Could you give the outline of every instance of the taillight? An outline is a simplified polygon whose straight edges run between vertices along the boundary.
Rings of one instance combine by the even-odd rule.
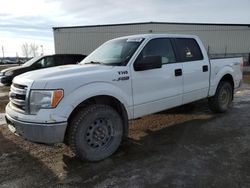
[[[243,74],[243,61],[241,61],[240,65],[240,69]]]

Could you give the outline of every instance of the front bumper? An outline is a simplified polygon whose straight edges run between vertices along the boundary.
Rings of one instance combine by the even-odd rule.
[[[8,127],[10,131],[23,137],[28,140],[35,142],[48,144],[57,143],[63,142],[66,129],[67,125],[67,122],[44,124],[33,123],[20,121],[13,118],[6,114],[5,118],[8,125]]]

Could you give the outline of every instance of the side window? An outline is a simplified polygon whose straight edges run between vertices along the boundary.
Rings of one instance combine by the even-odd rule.
[[[181,61],[192,61],[201,60],[203,59],[203,55],[202,54],[199,46],[195,39],[188,38],[179,38],[175,39],[175,40],[177,48],[178,51],[181,59]]]
[[[45,65],[45,58],[43,58],[41,59],[34,64],[35,68],[43,68]]]
[[[57,61],[56,59],[57,62],[57,65],[63,65],[72,64],[73,60],[73,58],[74,57],[65,55],[61,57],[57,57]]]
[[[77,55],[74,59],[76,63],[79,63],[87,56],[83,55]]]
[[[65,56],[61,55],[57,56],[59,55],[55,56],[54,55],[54,59],[55,63],[54,62],[55,65],[53,66],[57,66],[65,64],[64,61]]]
[[[55,61],[53,56],[49,57],[46,57],[45,60],[45,65],[44,63],[43,68],[48,67],[56,66],[55,65]]]
[[[80,62],[81,61],[79,57],[78,59],[77,56],[73,55],[66,55],[63,57],[63,64],[67,65],[68,64],[76,64]],[[62,63],[62,62],[60,63],[61,65]]]
[[[76,55],[74,58],[74,62],[72,63],[77,64],[79,63],[87,56],[83,55]]]
[[[54,58],[52,57],[45,57],[43,58],[34,64],[35,67],[38,68],[42,68],[51,67],[55,65]]]
[[[138,58],[139,59],[140,59],[147,56],[160,56],[162,60],[162,64],[171,63],[172,63],[176,62],[176,58],[171,44],[170,39],[164,38],[159,38],[157,39],[153,39],[146,44],[146,45],[140,54]]]

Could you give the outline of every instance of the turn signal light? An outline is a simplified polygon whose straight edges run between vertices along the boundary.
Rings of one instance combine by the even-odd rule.
[[[53,94],[51,102],[51,106],[54,108],[55,108],[63,97],[63,90],[55,90],[53,93]]]

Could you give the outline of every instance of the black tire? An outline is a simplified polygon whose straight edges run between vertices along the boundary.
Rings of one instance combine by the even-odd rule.
[[[227,111],[230,107],[232,103],[233,95],[233,88],[231,84],[229,82],[221,81],[218,86],[215,94],[213,97],[209,98],[209,108],[213,111],[217,113],[221,113]]]
[[[67,134],[68,143],[73,152],[82,160],[93,161],[98,161],[106,158],[113,154],[118,148],[121,142],[123,135],[123,127],[122,120],[119,114],[111,107],[107,105],[98,104],[94,104],[86,107],[78,112],[78,113],[73,119],[70,123]]]

